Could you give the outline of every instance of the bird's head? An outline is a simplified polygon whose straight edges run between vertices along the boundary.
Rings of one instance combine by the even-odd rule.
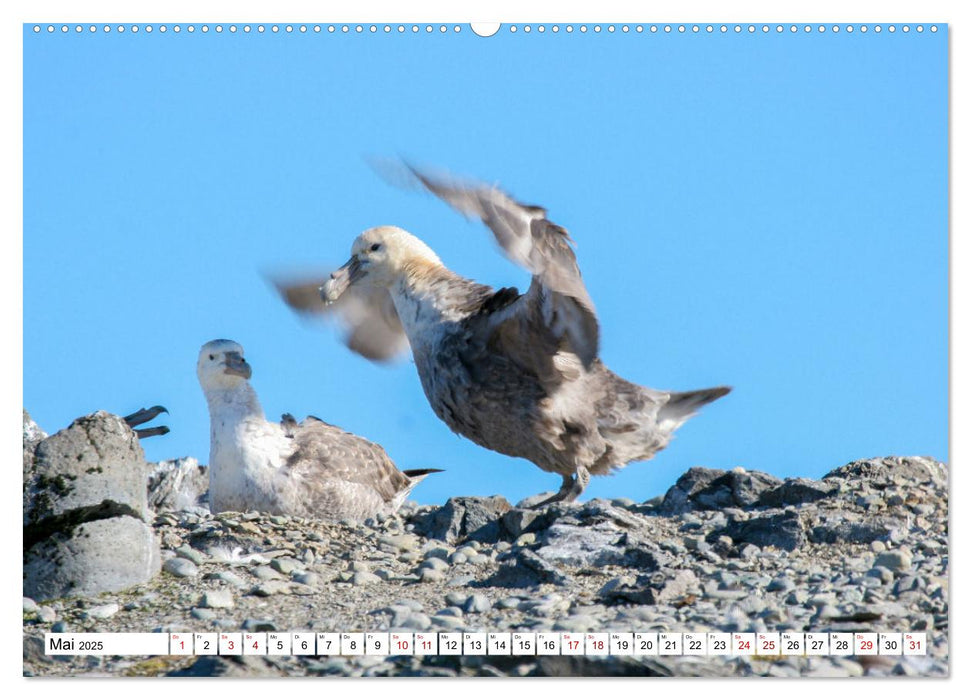
[[[431,248],[415,236],[400,228],[392,226],[379,226],[365,231],[356,238],[352,246],[352,256],[343,266],[331,274],[330,278],[320,289],[322,298],[328,302],[336,301],[350,285],[360,282],[376,287],[389,288],[403,275],[418,274],[431,267],[439,267],[443,264]]]
[[[241,384],[245,384],[252,374],[252,368],[244,358],[244,351],[241,345],[231,340],[220,339],[211,341],[202,346],[199,355],[197,366],[197,373],[200,384],[205,392],[212,390],[223,390],[232,389]]]

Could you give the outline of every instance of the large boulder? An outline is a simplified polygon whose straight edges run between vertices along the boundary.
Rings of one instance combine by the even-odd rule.
[[[137,436],[120,417],[101,411],[78,419],[67,428],[38,442],[28,459],[27,445],[28,417],[25,411],[25,453],[23,485],[24,595],[36,599],[47,599],[71,595],[86,595],[119,590],[147,581],[160,569],[159,547],[148,521],[149,515],[146,490],[147,466]]]

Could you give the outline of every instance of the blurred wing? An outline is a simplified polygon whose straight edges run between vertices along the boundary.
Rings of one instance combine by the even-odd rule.
[[[533,282],[521,305],[522,311],[538,319],[588,367],[598,355],[599,328],[594,305],[583,283],[567,230],[546,219],[546,211],[541,207],[521,204],[496,187],[430,176],[408,166],[411,172],[428,190],[465,215],[478,217],[486,224],[507,256],[533,274]]]
[[[386,290],[362,284],[351,285],[336,302],[326,305],[320,296],[319,289],[329,277],[322,273],[308,278],[269,277],[272,283],[289,306],[304,317],[334,318],[344,330],[344,342],[352,350],[368,359],[376,361],[388,361],[406,352],[410,347],[390,295]]]

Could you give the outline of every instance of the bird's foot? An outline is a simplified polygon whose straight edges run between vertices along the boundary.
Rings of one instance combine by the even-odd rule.
[[[550,497],[535,504],[531,504],[525,507],[532,509],[539,509],[555,503],[570,503],[576,500],[582,493],[588,484],[590,479],[590,475],[587,469],[583,467],[579,467],[575,475],[563,475],[563,482],[559,491]]]
[[[171,431],[167,426],[161,426],[143,429],[136,429],[136,427],[145,423],[153,419],[162,413],[168,413],[167,408],[157,405],[147,409],[143,408],[123,418],[127,425],[132,428],[140,440],[141,439],[157,435],[164,435]]]

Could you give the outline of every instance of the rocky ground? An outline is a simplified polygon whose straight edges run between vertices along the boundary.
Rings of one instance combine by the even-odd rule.
[[[396,517],[357,526],[254,513],[210,514],[193,499],[147,498],[155,511],[150,523],[161,546],[162,571],[147,582],[118,592],[24,601],[24,674],[40,676],[96,675],[125,676],[193,675],[244,676],[362,675],[499,676],[604,675],[759,676],[948,676],[948,519],[947,466],[929,459],[892,457],[850,463],[819,480],[779,479],[760,472],[690,469],[664,496],[642,504],[620,498],[533,510],[510,506],[503,498],[453,498],[441,507],[407,504]],[[242,631],[260,631],[686,631],[927,632],[928,654],[923,657],[412,657],[48,657],[43,654],[44,632]]]

